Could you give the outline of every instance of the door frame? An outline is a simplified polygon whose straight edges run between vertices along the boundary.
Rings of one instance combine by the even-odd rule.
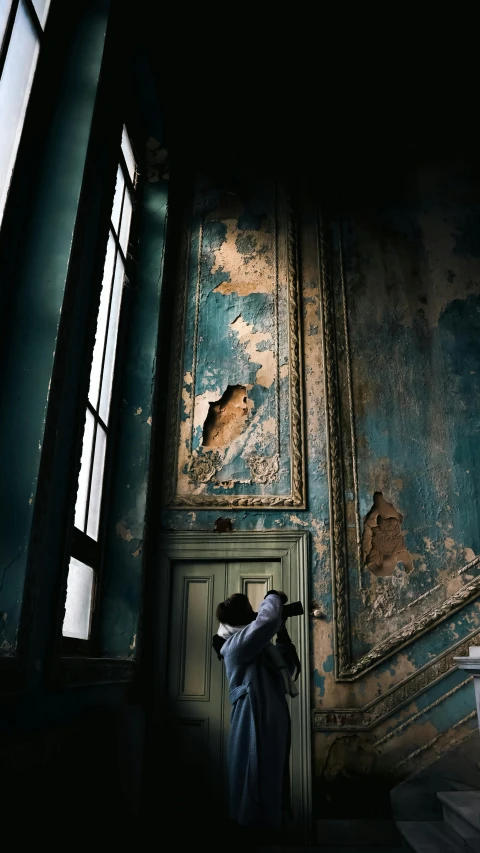
[[[292,807],[296,817],[294,831],[307,844],[311,839],[312,817],[312,773],[309,634],[308,606],[309,598],[308,551],[309,533],[290,529],[266,531],[237,531],[221,533],[202,531],[175,531],[160,534],[158,562],[155,568],[154,611],[158,616],[153,620],[154,690],[155,716],[161,719],[167,698],[167,680],[168,638],[170,623],[170,595],[173,564],[178,561],[237,561],[273,560],[281,562],[284,590],[291,601],[302,600],[306,616],[289,620],[288,628],[302,664],[302,674],[296,683],[300,694],[291,702],[292,735],[291,764],[292,790]]]

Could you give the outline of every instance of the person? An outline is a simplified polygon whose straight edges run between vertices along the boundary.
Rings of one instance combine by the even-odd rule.
[[[290,714],[285,695],[295,697],[298,693],[295,682],[300,672],[300,663],[294,646],[289,637],[282,612],[287,599],[285,593],[272,590],[267,593],[256,615],[246,595],[235,593],[218,605],[216,613],[220,625],[213,643],[218,655],[225,663],[231,706],[231,721],[227,752],[230,821],[240,830],[238,837],[264,843],[279,841],[286,816],[291,814],[289,768],[290,738]],[[276,645],[271,641],[277,634]]]

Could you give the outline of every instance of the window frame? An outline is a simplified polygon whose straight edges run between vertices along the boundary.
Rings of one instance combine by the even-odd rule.
[[[45,32],[51,12],[51,8],[56,0],[50,0],[44,26],[40,20],[32,0],[12,0],[7,18],[3,35],[0,44],[0,80],[1,80],[9,50],[13,31],[19,6],[23,3],[33,27],[38,41],[38,51],[30,87],[23,117],[21,121],[21,128],[19,137],[10,175],[8,177],[8,183],[2,208],[0,208],[0,231],[2,228],[9,203],[10,192],[14,177],[31,99],[39,64],[43,51],[43,46],[45,38]]]
[[[88,639],[63,636],[64,608],[60,615],[60,653],[62,657],[87,656],[99,656],[99,633],[103,572],[105,559],[106,525],[109,507],[110,486],[117,453],[117,430],[121,398],[121,378],[126,355],[126,336],[128,332],[130,308],[136,289],[136,273],[138,234],[138,212],[141,207],[141,164],[135,139],[135,128],[131,128],[131,122],[127,119],[121,124],[121,133],[115,153],[116,170],[121,166],[126,192],[128,187],[132,204],[129,233],[125,254],[122,249],[112,224],[112,212],[116,186],[115,182],[108,213],[105,217],[105,228],[99,238],[105,245],[104,262],[101,273],[101,282],[95,287],[99,297],[103,283],[103,273],[106,261],[108,242],[111,234],[124,266],[124,273],[114,361],[105,457],[103,473],[97,541],[75,526],[75,509],[84,432],[84,417],[88,408],[105,427],[89,400],[90,377],[100,305],[98,298],[91,314],[93,333],[89,338],[84,397],[84,404],[81,410],[77,447],[78,465],[75,470],[71,510],[71,530],[66,557],[65,574],[66,578],[64,603],[65,608],[70,559],[75,558],[92,568],[94,575],[91,601],[90,622],[90,631]],[[131,146],[135,163],[135,182],[131,180],[122,148],[122,136],[124,128]],[[94,449],[91,457],[89,483],[91,483]],[[106,345],[102,357],[102,371],[105,359]],[[85,527],[87,522],[88,506],[87,500]]]

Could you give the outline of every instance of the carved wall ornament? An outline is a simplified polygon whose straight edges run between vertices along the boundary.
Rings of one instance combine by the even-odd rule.
[[[313,710],[313,729],[320,731],[350,731],[371,730],[410,703],[432,686],[456,670],[455,657],[467,655],[470,646],[480,642],[480,630],[476,630],[420,669],[363,707],[351,709],[346,708],[338,709]],[[440,700],[449,696],[447,692]],[[392,729],[393,735],[397,729]]]
[[[190,480],[196,484],[205,483],[211,480],[214,476],[220,463],[220,457],[218,453],[213,454],[197,455],[192,458],[189,469]]]
[[[277,453],[271,457],[267,457],[252,453],[246,457],[253,482],[265,484],[274,482],[278,480],[279,460]]]

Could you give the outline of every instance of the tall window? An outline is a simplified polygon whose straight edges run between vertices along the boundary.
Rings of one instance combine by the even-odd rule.
[[[2,221],[7,196],[23,127],[26,111],[43,36],[44,29],[51,0],[0,0],[0,227]]]
[[[75,509],[73,548],[69,566],[63,636],[87,641],[90,636],[95,584],[100,562],[99,534],[103,493],[106,450],[109,439],[110,410],[122,295],[126,279],[126,258],[131,224],[136,178],[136,166],[130,141],[124,127],[122,138],[116,185],[112,208],[108,241],[91,368],[83,436],[83,446]]]

